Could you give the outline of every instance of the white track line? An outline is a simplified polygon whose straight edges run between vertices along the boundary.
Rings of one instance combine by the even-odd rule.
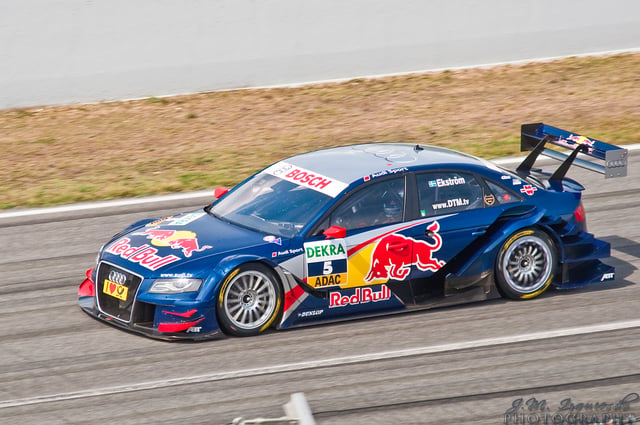
[[[344,82],[359,79],[377,79],[390,77],[412,75],[417,74],[436,73],[446,71],[454,71],[461,70],[490,68],[513,65],[521,65],[533,63],[542,63],[555,61],[570,58],[596,57],[638,53],[640,52],[640,47],[636,48],[621,49],[605,51],[558,56],[553,56],[537,58],[532,58],[472,65],[465,65],[444,67],[385,74],[377,74],[311,81],[297,83],[259,86],[253,86],[237,89],[218,90],[221,91],[267,89],[287,87],[298,87],[312,85]],[[174,95],[160,96],[161,97],[171,97],[179,94]],[[181,93],[185,95],[191,93]]]
[[[193,376],[144,382],[126,385],[91,389],[19,399],[0,401],[0,409],[94,397],[165,388],[186,385],[212,382],[230,379],[254,377],[277,373],[293,372],[317,368],[334,367],[367,362],[403,358],[412,356],[442,353],[459,350],[497,346],[522,342],[527,342],[553,338],[581,335],[602,332],[622,330],[640,327],[640,319],[634,320],[538,332],[525,335],[517,335],[482,339],[471,341],[366,354],[315,360],[224,372],[216,372]]]
[[[188,200],[194,198],[209,196],[213,201],[213,190],[202,191],[153,196],[105,201],[101,201],[73,204],[55,207],[37,208],[6,212],[0,213],[0,219],[33,216],[48,214],[62,214],[72,212],[106,209],[118,207],[140,205],[157,202],[170,201],[179,201]]]
[[[181,201],[208,196],[213,201],[213,190],[204,190],[202,191],[163,195],[107,201],[100,201],[65,205],[56,207],[36,208],[13,211],[9,211],[0,213],[0,220],[5,219],[25,217],[30,217],[48,214],[60,214],[93,210],[99,210],[118,207],[142,205],[156,202],[177,201]],[[504,165],[521,162],[524,157],[509,157],[490,160],[498,165]],[[630,151],[640,150],[640,142],[639,144],[621,145]]]
[[[293,88],[305,86],[336,83],[340,83],[358,79],[376,79],[417,74],[436,73],[446,71],[453,71],[471,69],[479,69],[513,65],[522,65],[532,63],[542,63],[571,58],[596,57],[640,53],[640,47],[621,49],[556,56],[523,59],[471,65],[466,65],[421,69],[411,71],[343,77],[331,79],[315,80],[293,83],[251,86],[244,87],[215,90],[215,92],[221,92],[243,90],[276,89],[279,88]],[[194,92],[177,92],[177,93],[155,96],[153,97],[164,98],[194,94]],[[124,101],[147,99],[150,97],[133,97],[119,100]],[[95,104],[101,102],[88,102],[87,104]]]

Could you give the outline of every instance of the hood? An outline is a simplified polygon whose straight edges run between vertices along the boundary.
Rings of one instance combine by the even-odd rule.
[[[207,257],[206,267],[210,270],[219,260],[211,257],[223,257],[234,251],[242,249],[243,253],[249,253],[253,251],[264,251],[264,247],[276,241],[282,244],[280,239],[230,224],[199,210],[159,219],[125,233],[106,245],[102,253],[102,259],[119,264],[146,276],[163,274],[169,272],[194,272],[199,268],[192,263]],[[189,270],[184,269],[189,264]]]

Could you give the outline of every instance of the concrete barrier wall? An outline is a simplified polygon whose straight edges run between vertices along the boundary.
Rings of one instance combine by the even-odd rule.
[[[122,99],[234,88],[277,85],[445,68],[617,50],[632,50],[640,47],[640,1],[633,0],[189,0],[1,0],[0,5],[0,108]]]

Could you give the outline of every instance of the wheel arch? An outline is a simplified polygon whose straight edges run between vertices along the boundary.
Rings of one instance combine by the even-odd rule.
[[[260,259],[260,257],[244,256],[243,261],[237,258],[225,264],[224,269],[227,271],[217,285],[214,295],[214,303],[216,307],[216,316],[221,328],[225,333],[237,336],[247,336],[256,335],[263,332],[269,328],[278,326],[280,318],[284,310],[285,290],[280,273],[274,268],[272,263]],[[245,327],[237,322],[238,318],[232,318],[229,314],[227,297],[229,288],[233,288],[238,279],[246,279],[241,276],[248,275],[252,276],[261,275],[273,283],[268,285],[270,294],[267,299],[273,299],[273,309],[268,308],[269,313],[263,317],[267,321],[255,323],[255,327]],[[258,295],[263,291],[256,288],[257,293],[245,286],[246,295],[258,299],[266,295]],[[252,315],[261,310],[260,301],[247,302],[254,306],[248,307],[255,313],[248,313]],[[253,291],[253,295],[248,294]],[[244,316],[240,320],[244,320]]]
[[[212,270],[207,280],[214,281],[213,290],[211,295],[214,299],[217,298],[221,284],[228,275],[235,269],[243,265],[254,263],[261,264],[272,270],[280,280],[282,280],[280,274],[275,270],[279,267],[272,262],[263,257],[255,255],[233,255],[225,258],[218,262]]]

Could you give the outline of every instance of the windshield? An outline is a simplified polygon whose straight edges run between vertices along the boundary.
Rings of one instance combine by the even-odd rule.
[[[317,191],[279,178],[265,173],[259,173],[213,204],[209,212],[215,216],[229,222],[264,233],[287,237],[293,237],[333,198]]]

